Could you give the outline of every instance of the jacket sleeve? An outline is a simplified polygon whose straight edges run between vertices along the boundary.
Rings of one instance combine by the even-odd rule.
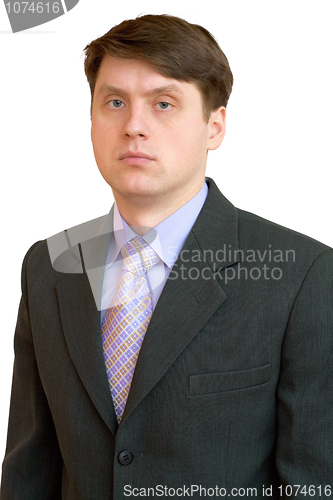
[[[29,300],[26,283],[26,266],[29,254],[33,250],[32,246],[25,258],[22,271],[22,296],[20,304],[15,334],[15,357],[10,410],[6,451],[3,463],[0,500],[57,500],[61,498],[61,483],[62,461],[56,434],[48,404],[39,376],[29,315]]]
[[[280,378],[277,391],[278,413],[278,429],[276,463],[280,478],[280,497],[285,498],[304,497],[323,498],[333,496],[333,250],[326,250],[318,256],[308,271],[296,298],[290,317],[282,349]],[[297,484],[300,487],[297,494]],[[304,487],[303,492],[299,491]]]

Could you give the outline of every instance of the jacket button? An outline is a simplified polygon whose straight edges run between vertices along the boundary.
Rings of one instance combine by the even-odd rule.
[[[131,451],[129,450],[124,450],[119,453],[118,458],[119,463],[123,465],[129,465],[133,460],[133,455]]]

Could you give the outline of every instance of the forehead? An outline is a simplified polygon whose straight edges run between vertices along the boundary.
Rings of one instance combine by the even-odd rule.
[[[113,89],[121,90],[129,94],[134,93],[138,93],[146,95],[162,93],[165,91],[169,93],[173,93],[180,98],[198,98],[201,102],[201,95],[195,83],[186,82],[163,76],[152,64],[146,61],[135,59],[124,59],[116,58],[106,55],[103,59],[97,76],[94,94],[97,96],[112,92]]]

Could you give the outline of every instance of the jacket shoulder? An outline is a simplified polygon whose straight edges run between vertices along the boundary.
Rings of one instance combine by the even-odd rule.
[[[96,241],[104,245],[109,238],[112,230],[112,211],[108,214],[75,226],[55,234],[44,240],[38,241],[31,246],[24,257],[22,268],[22,292],[25,288],[25,284],[27,280],[42,289],[51,285],[63,278],[64,274],[70,274],[85,273],[85,268],[83,258],[83,253],[87,256],[92,253],[92,248],[96,248]]]
[[[273,222],[257,215],[241,209],[236,209],[238,213],[239,223],[239,235],[240,239],[243,243],[252,244],[270,245],[276,248],[280,247],[284,249],[288,248],[296,250],[302,255],[311,255],[315,256],[326,251],[333,252],[331,247],[306,235]]]

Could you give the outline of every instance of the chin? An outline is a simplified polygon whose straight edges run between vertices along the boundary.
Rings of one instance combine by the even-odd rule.
[[[159,192],[158,186],[156,184],[152,179],[142,178],[135,176],[130,176],[125,179],[119,180],[119,179],[111,184],[112,189],[119,193],[122,197],[145,197],[158,196]]]

